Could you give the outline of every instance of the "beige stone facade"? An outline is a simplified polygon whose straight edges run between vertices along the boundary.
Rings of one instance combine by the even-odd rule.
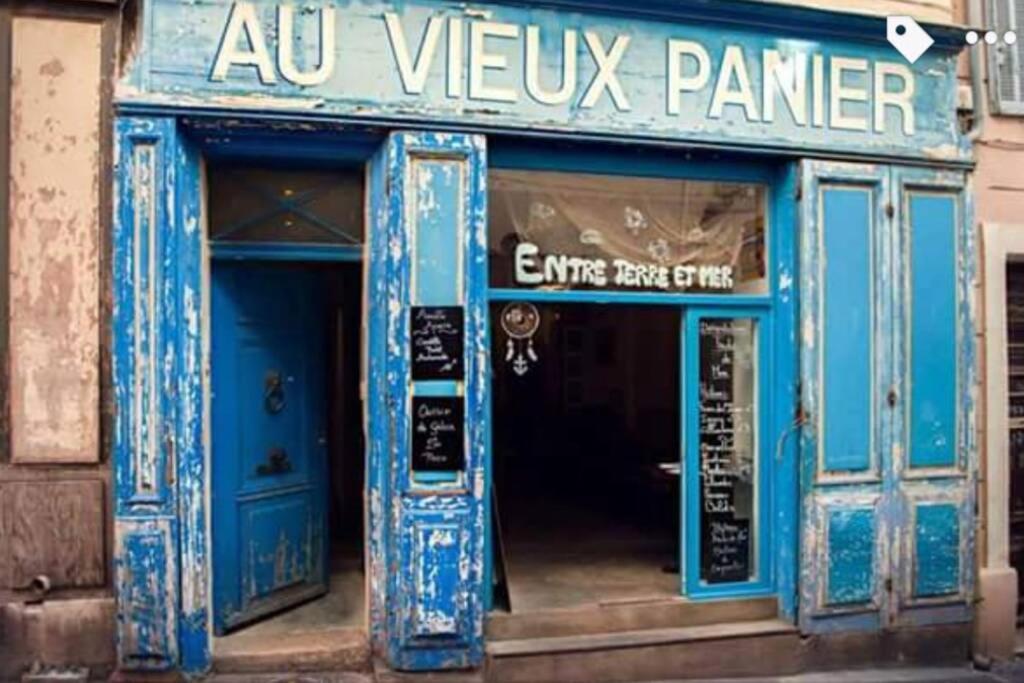
[[[119,21],[115,2],[14,2],[0,7],[0,162],[6,180],[0,192],[0,342],[5,350],[0,425],[0,639],[0,680],[12,680],[35,663],[58,667],[85,666],[95,676],[110,670],[114,660],[114,604],[112,591],[110,466],[104,445],[111,424],[104,400],[109,283],[104,274],[111,212],[110,101]]]

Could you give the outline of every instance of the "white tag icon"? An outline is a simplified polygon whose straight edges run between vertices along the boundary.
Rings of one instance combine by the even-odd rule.
[[[900,53],[906,59],[912,64],[934,43],[933,39],[911,16],[889,16],[887,20],[887,39]]]

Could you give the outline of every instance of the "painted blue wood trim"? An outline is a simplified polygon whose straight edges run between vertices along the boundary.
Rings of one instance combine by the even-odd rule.
[[[874,559],[877,553],[876,539],[880,522],[872,507],[845,506],[829,511],[826,521],[828,531],[826,552],[830,561],[822,570],[827,572],[826,604],[830,606],[857,605],[870,603],[875,593],[877,581]]]
[[[738,597],[772,594],[775,590],[774,562],[775,558],[774,546],[772,473],[774,465],[771,455],[771,430],[774,392],[769,384],[774,342],[771,317],[764,309],[689,307],[685,310],[682,335],[681,415],[683,454],[682,471],[688,473],[681,485],[682,538],[680,565],[684,570],[681,577],[685,594],[692,599]],[[754,577],[746,582],[711,584],[701,581],[700,491],[699,404],[699,322],[708,318],[726,318],[755,321],[757,355],[755,368],[756,388],[756,493],[755,528],[753,534]]]
[[[206,409],[204,390],[205,373],[204,314],[206,267],[203,248],[205,226],[203,220],[203,199],[205,192],[201,157],[196,148],[179,131],[176,138],[174,201],[176,209],[175,237],[176,249],[174,345],[177,364],[173,399],[177,404],[175,443],[178,501],[180,588],[179,636],[180,668],[187,673],[203,673],[210,667],[207,510],[207,459],[204,418]]]
[[[970,184],[962,173],[898,167],[894,171],[893,201],[899,224],[893,239],[897,273],[895,299],[901,312],[894,320],[894,383],[902,399],[893,421],[893,439],[900,447],[895,449],[892,514],[901,552],[893,558],[899,581],[899,608],[895,623],[908,626],[964,622],[971,619],[974,593],[976,533],[975,516],[978,457],[976,438],[977,386],[975,330],[975,306],[977,249]],[[922,305],[915,290],[914,226],[916,200],[923,197],[942,200],[932,208],[944,207],[954,213],[952,252],[943,255],[947,265],[953,258],[955,357],[943,373],[954,386],[956,407],[954,460],[923,462],[916,459],[913,431],[915,386],[922,382],[914,360],[913,339],[916,317]],[[938,215],[923,228],[931,232],[944,223]],[[922,525],[921,510],[929,518],[929,510],[942,510]],[[931,574],[921,577],[922,565],[931,562]]]
[[[881,476],[885,470],[887,418],[877,413],[888,377],[884,365],[892,356],[886,350],[892,336],[884,325],[892,307],[884,293],[866,300],[870,307],[866,341],[862,336],[858,343],[871,346],[867,369],[872,379],[867,395],[853,397],[829,392],[828,376],[848,372],[844,367],[826,364],[823,347],[835,338],[827,332],[824,306],[830,284],[825,267],[852,256],[846,253],[824,252],[825,208],[822,203],[822,188],[855,189],[869,192],[870,208],[861,225],[848,226],[861,234],[869,230],[871,238],[861,243],[870,265],[871,274],[850,273],[875,292],[892,292],[887,284],[890,234],[884,208],[889,198],[889,169],[876,166],[806,161],[801,164],[800,193],[800,366],[802,427],[800,431],[801,531],[799,574],[799,623],[804,632],[824,632],[879,627],[882,619],[882,577],[888,575],[884,551],[886,544],[882,534],[887,527],[879,517],[871,526],[878,536],[872,544],[873,553],[849,553],[829,540],[829,519],[842,519],[842,512],[869,509],[874,516],[888,515]],[[870,465],[866,471],[828,471],[825,467],[824,439],[836,440],[845,436],[835,425],[821,419],[829,403],[845,404],[851,400],[865,400],[870,407]],[[842,588],[843,581],[855,576],[873,578],[873,586],[852,591]],[[839,596],[857,594],[861,602],[830,602],[837,593],[829,584],[830,577],[840,580]],[[847,288],[850,282],[831,282],[832,287]],[[839,334],[839,343],[850,341]],[[830,549],[840,553],[833,558]]]
[[[669,112],[665,101],[666,43],[683,29],[687,37],[704,42],[716,65],[727,43],[758,56],[764,48],[789,52],[796,43],[827,58],[834,56],[894,61],[891,49],[883,46],[879,37],[838,38],[822,32],[809,35],[800,24],[779,22],[774,29],[717,20],[693,22],[669,15],[645,17],[631,8],[629,20],[597,10],[582,13],[519,7],[508,2],[490,5],[491,21],[522,26],[531,21],[558,35],[565,28],[595,30],[607,44],[615,31],[631,37],[628,75],[622,74],[632,102],[613,106],[607,95],[582,107],[580,92],[568,102],[543,106],[523,90],[522,50],[506,39],[509,68],[495,76],[517,92],[516,101],[470,99],[468,86],[453,95],[438,57],[423,88],[411,88],[398,77],[382,16],[384,8],[397,13],[412,44],[422,37],[425,21],[431,13],[468,20],[456,5],[418,0],[396,5],[366,6],[355,1],[334,3],[334,9],[345,22],[347,40],[336,41],[337,67],[324,82],[301,86],[288,81],[272,64],[260,79],[253,68],[233,66],[228,77],[211,80],[212,63],[230,7],[228,0],[189,7],[187,13],[175,0],[157,0],[144,6],[143,58],[130,65],[146,71],[145,75],[128,75],[130,86],[119,90],[122,103],[275,116],[265,110],[272,108],[303,120],[335,118],[371,126],[403,122],[407,125],[478,126],[477,131],[500,129],[543,130],[552,135],[599,131],[610,139],[635,137],[700,144],[733,144],[741,139],[750,146],[786,152],[890,156],[969,164],[969,148],[955,126],[956,54],[933,49],[911,67],[917,80],[914,97],[915,131],[904,135],[897,127],[897,112],[890,111],[888,128],[876,135],[873,124],[848,126],[824,116],[821,127],[798,122],[789,114],[776,114],[770,126],[763,126],[759,113],[743,114],[733,105],[722,116],[706,117],[712,87],[686,94],[694,104]],[[273,2],[255,2],[269,50],[277,50]],[[307,60],[315,59],[317,44],[306,34],[298,50]],[[582,75],[577,91],[582,91],[591,65],[585,52],[580,55]],[[832,14],[834,28],[842,27],[850,15]],[[544,71],[553,71],[553,54],[545,54]]]
[[[821,247],[825,256],[819,261],[820,272],[818,284],[822,292],[822,362],[825,369],[823,395],[827,397],[821,411],[823,430],[822,469],[828,473],[863,472],[872,468],[872,419],[873,383],[872,378],[875,323],[875,228],[873,219],[878,200],[872,186],[822,185],[819,190]]]
[[[927,194],[912,190],[906,195],[909,241],[909,251],[906,262],[910,269],[910,318],[907,348],[910,364],[909,425],[909,447],[908,458],[910,467],[953,467],[957,462],[956,417],[956,372],[949,372],[957,367],[956,300],[956,278],[958,202],[956,194]]]
[[[774,275],[774,352],[768,377],[773,420],[770,460],[774,477],[773,484],[774,503],[771,518],[775,536],[775,557],[776,587],[781,617],[795,622],[797,608],[800,512],[798,447],[802,413],[799,408],[799,355],[800,341],[798,321],[800,290],[798,283],[796,226],[798,222],[796,199],[799,180],[799,164],[793,163],[779,168],[772,191],[772,205],[773,217],[769,255]]]
[[[625,150],[618,146],[581,145],[574,135],[570,144],[563,135],[561,144],[552,149],[552,143],[541,144],[533,140],[517,138],[497,138],[489,149],[490,167],[499,169],[539,170],[646,177],[770,184],[773,180],[779,162],[752,159],[740,155],[724,160],[718,155],[683,153],[663,148]]]
[[[374,217],[369,263],[375,322],[370,329],[371,392],[369,412],[373,467],[381,470],[370,475],[378,491],[386,484],[388,494],[372,507],[373,580],[383,582],[384,603],[373,615],[374,641],[394,669],[409,670],[477,667],[483,659],[483,608],[486,588],[483,575],[488,475],[485,470],[489,408],[489,349],[486,342],[486,163],[483,138],[435,133],[393,134],[372,162],[370,176],[371,213]],[[458,244],[461,266],[449,274],[462,279],[466,335],[465,397],[466,467],[460,474],[461,486],[412,479],[409,454],[410,404],[413,391],[409,365],[409,310],[415,301],[413,277],[415,220],[434,219],[438,210],[456,220],[436,223],[437,228],[463,228]],[[442,158],[460,163],[458,207],[439,206],[436,195],[418,195],[430,189],[414,171],[417,162]],[[452,384],[427,389],[452,390]],[[386,537],[376,528],[387,525]]]
[[[363,261],[364,245],[326,245],[322,246],[290,243],[210,242],[210,257],[220,259],[319,262],[350,263]]]
[[[367,502],[365,507],[367,536],[368,609],[371,646],[377,656],[385,657],[387,650],[387,603],[391,593],[388,547],[390,542],[390,453],[394,444],[392,435],[394,404],[387,394],[387,318],[388,286],[387,227],[390,214],[388,200],[389,182],[388,169],[389,147],[383,145],[367,166],[367,262],[364,266],[363,293],[365,303],[362,314],[366,331],[363,341],[365,347],[364,360],[367,389],[365,393],[367,468],[366,474]]]
[[[681,294],[650,292],[580,290],[549,290],[501,288],[493,288],[487,293],[491,301],[534,301],[539,302],[619,304],[716,306],[745,308],[756,307],[770,307],[773,299],[768,295],[758,296],[723,294],[719,295]]]
[[[203,416],[201,320],[202,316],[201,201],[200,159],[170,118],[119,118],[116,122],[116,203],[113,234],[113,368],[115,407],[114,465],[115,485],[115,567],[117,571],[119,666],[124,669],[179,669],[196,673],[208,668],[206,566],[205,453],[202,436]],[[160,591],[154,591],[151,572],[161,570]]]

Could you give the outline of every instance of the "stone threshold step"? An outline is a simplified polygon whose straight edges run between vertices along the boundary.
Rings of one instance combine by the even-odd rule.
[[[644,629],[609,633],[493,641],[486,644],[487,657],[496,659],[568,653],[626,649],[703,641],[734,639],[773,635],[794,634],[798,631],[792,624],[776,619],[759,620],[657,629]]]
[[[574,636],[651,629],[659,629],[773,619],[779,614],[777,600],[773,597],[752,598],[696,601],[679,598],[660,598],[656,599],[608,602],[585,606],[534,611],[520,613],[494,612],[487,615],[485,626],[488,641]]]

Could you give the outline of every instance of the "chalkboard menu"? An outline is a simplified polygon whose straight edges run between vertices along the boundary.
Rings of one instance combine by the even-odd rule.
[[[754,510],[755,450],[755,322],[749,319],[706,318],[699,322],[699,424],[701,579],[708,583],[742,582],[751,579],[752,570],[752,521]]]
[[[414,306],[411,310],[410,326],[412,380],[462,380],[464,375],[464,315],[462,306],[440,306],[436,307]]]
[[[463,469],[465,460],[464,451],[464,413],[462,397],[417,397],[412,399],[412,470],[417,471],[455,471]]]

